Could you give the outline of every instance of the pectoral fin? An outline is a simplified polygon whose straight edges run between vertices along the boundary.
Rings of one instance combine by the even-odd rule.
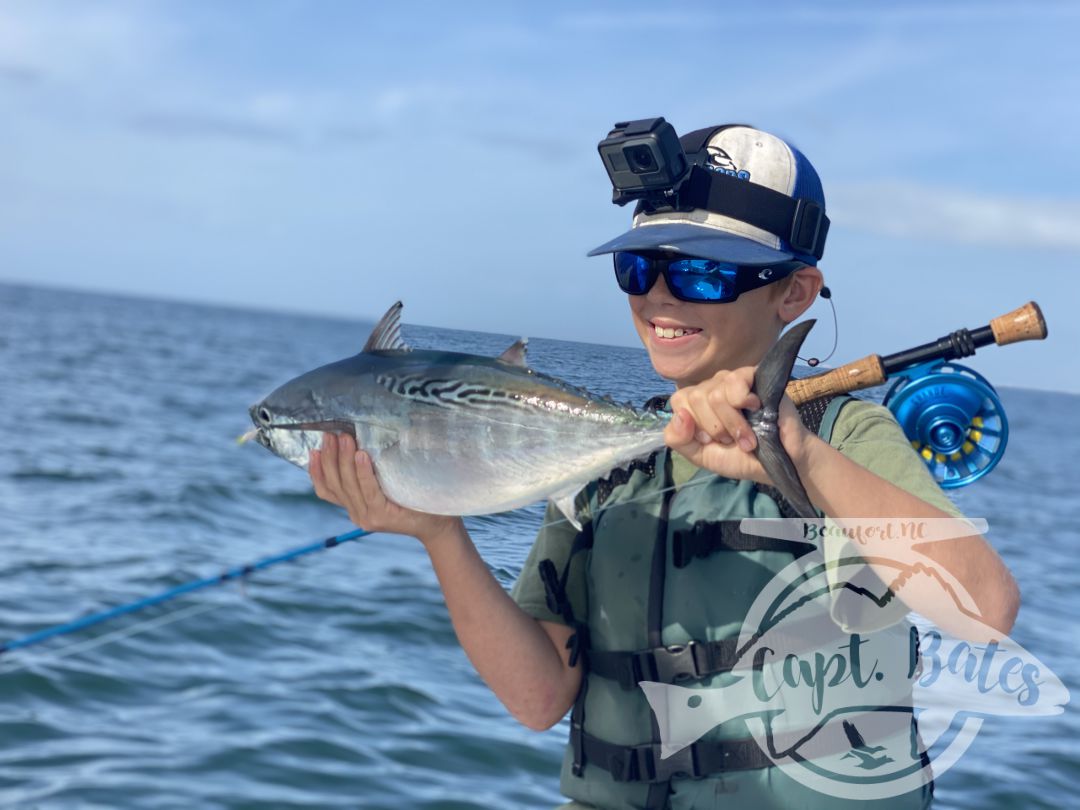
[[[582,524],[577,516],[576,501],[576,497],[584,485],[580,483],[575,483],[562,490],[553,494],[549,497],[549,501],[554,504],[570,523],[579,531],[582,529]]]

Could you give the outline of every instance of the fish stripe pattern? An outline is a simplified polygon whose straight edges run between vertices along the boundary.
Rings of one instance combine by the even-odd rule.
[[[436,379],[413,376],[398,378],[388,375],[378,375],[376,382],[399,396],[417,402],[447,408],[469,407],[486,410],[508,407],[517,409],[535,407],[543,401],[541,397],[524,397],[518,393],[484,387],[466,387],[466,380]]]

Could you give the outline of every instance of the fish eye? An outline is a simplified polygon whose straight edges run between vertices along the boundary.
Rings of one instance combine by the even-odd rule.
[[[271,416],[269,412],[265,407],[261,407],[258,411],[258,420],[264,424],[268,425],[272,422]]]

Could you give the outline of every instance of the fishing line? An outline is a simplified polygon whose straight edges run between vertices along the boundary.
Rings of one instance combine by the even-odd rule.
[[[701,486],[721,477],[718,473],[712,473],[704,478],[689,481],[680,485],[672,485],[653,492],[604,507],[597,511],[593,517],[598,517],[610,509],[621,507],[653,499],[666,493],[677,490],[684,490],[691,487]],[[545,528],[570,522],[570,518],[564,516],[563,518],[550,521],[542,524],[538,527],[538,531]]]
[[[256,562],[231,568],[216,576],[194,580],[147,597],[84,616],[63,624],[50,626],[31,634],[0,644],[0,655],[37,645],[56,637],[75,633],[116,618],[145,609],[199,590],[232,581],[247,582],[252,574],[283,562],[291,561],[315,552],[329,549],[368,535],[367,530],[357,529],[346,533],[328,538],[261,559]],[[189,617],[216,609],[223,605],[212,603],[199,603],[167,613],[91,639],[62,646],[59,650],[32,661],[48,663],[169,625]],[[654,492],[604,507],[597,511],[596,516],[615,508],[654,499],[678,487],[670,486]],[[684,489],[708,483],[719,476],[714,473],[703,478],[687,482],[678,488]],[[30,662],[22,662],[0,667],[0,674],[27,668]],[[537,530],[570,522],[567,517],[541,523]]]
[[[262,558],[252,563],[231,568],[215,576],[193,580],[147,597],[84,616],[63,624],[51,626],[31,634],[0,644],[0,655],[19,649],[35,645],[57,636],[71,634],[112,619],[150,607],[196,591],[235,580],[244,581],[254,573],[284,562],[290,561],[358,539],[370,533],[362,529],[355,529],[349,532],[306,544],[277,554]]]
[[[0,675],[29,668],[31,664],[50,664],[69,657],[80,652],[85,652],[111,643],[138,635],[153,629],[164,627],[195,615],[199,615],[223,607],[225,603],[204,602],[179,608],[162,615],[141,621],[127,627],[112,631],[84,641],[75,642],[62,646],[54,652],[35,657],[29,661],[7,662],[0,666]]]

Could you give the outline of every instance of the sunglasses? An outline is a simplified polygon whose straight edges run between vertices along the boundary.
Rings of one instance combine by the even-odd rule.
[[[683,301],[699,303],[722,303],[734,301],[743,293],[777,281],[808,265],[799,261],[788,261],[765,265],[744,265],[701,258],[616,251],[613,255],[616,278],[621,289],[631,295],[646,295],[662,272],[668,288],[674,297]]]

